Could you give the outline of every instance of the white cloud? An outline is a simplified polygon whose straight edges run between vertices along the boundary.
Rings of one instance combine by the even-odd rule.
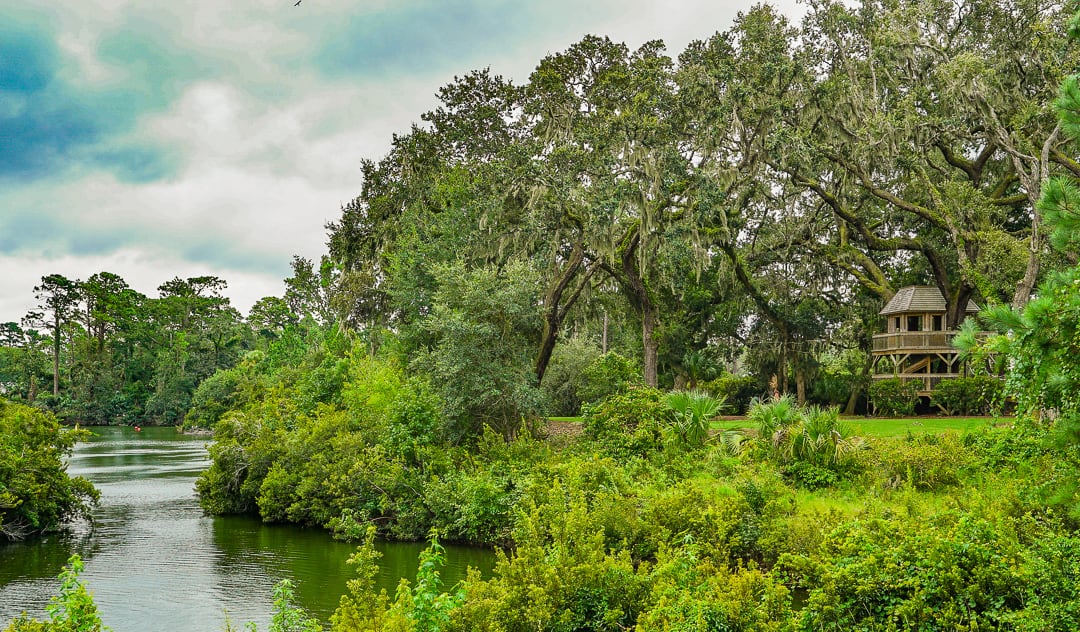
[[[158,285],[175,277],[187,278],[206,275],[216,275],[228,280],[227,294],[233,306],[245,314],[253,303],[263,296],[283,294],[282,275],[264,274],[232,270],[223,270],[219,267],[195,263],[149,250],[134,248],[126,248],[106,255],[46,257],[6,256],[0,255],[0,268],[5,271],[0,277],[0,322],[19,321],[34,305],[33,288],[40,283],[41,277],[50,274],[61,274],[72,279],[85,279],[98,272],[107,271],[117,273],[134,289],[150,297],[156,297]]]
[[[109,173],[84,169],[43,181],[0,183],[0,227],[5,213],[42,214],[44,228],[13,237],[20,243],[0,257],[0,322],[19,319],[33,304],[32,287],[51,272],[82,278],[103,270],[119,274],[138,290],[153,296],[157,285],[171,278],[211,274],[226,278],[234,305],[245,310],[260,296],[279,293],[293,253],[315,259],[325,250],[325,222],[337,218],[340,206],[360,192],[360,160],[384,155],[394,132],[403,132],[435,103],[435,91],[456,76],[485,66],[522,84],[542,57],[564,49],[590,32],[638,46],[648,39],[664,38],[673,57],[689,42],[728,28],[736,13],[751,4],[630,0],[619,5],[618,13],[602,14],[599,6],[567,16],[564,4],[532,14],[547,20],[526,35],[493,52],[478,47],[480,53],[398,75],[325,77],[311,64],[325,31],[386,8],[399,8],[405,1],[306,0],[299,8],[284,0],[257,0],[240,3],[203,0],[192,3],[133,0],[57,0],[38,12],[56,27],[56,44],[67,61],[61,75],[77,86],[114,85],[124,77],[137,81],[141,72],[99,58],[101,39],[129,33],[151,39],[165,33],[164,48],[178,67],[190,63],[195,70],[181,82],[164,77],[168,101],[142,113],[131,130],[109,140],[115,143],[152,143],[166,148],[180,157],[179,168],[167,178],[143,183],[122,182]],[[778,4],[787,15],[800,15],[804,9],[789,0]]]

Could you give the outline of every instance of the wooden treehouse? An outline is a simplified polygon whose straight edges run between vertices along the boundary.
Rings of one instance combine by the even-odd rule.
[[[946,329],[946,302],[939,289],[933,286],[909,286],[899,290],[879,313],[886,319],[886,333],[873,335],[873,379],[877,380],[898,377],[906,381],[918,381],[920,396],[927,396],[941,380],[966,376],[967,368],[952,343],[957,331]],[[980,309],[970,300],[965,311],[968,316]]]

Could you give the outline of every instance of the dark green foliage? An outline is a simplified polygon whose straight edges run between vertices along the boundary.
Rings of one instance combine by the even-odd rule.
[[[443,400],[453,439],[468,441],[481,434],[486,424],[509,438],[516,434],[524,417],[538,416],[543,408],[544,393],[536,384],[529,344],[538,323],[534,275],[524,264],[508,266],[505,270],[486,269],[468,270],[462,265],[446,266],[438,270],[439,287],[431,314],[421,322],[422,330],[430,341],[411,363],[414,371],[428,375]]]
[[[809,398],[813,401],[823,405],[844,407],[848,402],[853,390],[865,391],[869,377],[863,373],[866,359],[864,351],[850,350],[835,356],[829,355],[821,358],[821,364],[816,373]]]
[[[608,453],[624,457],[633,456],[644,456],[662,449],[662,432],[670,411],[660,390],[641,387],[609,396],[598,403],[584,408],[582,412],[585,435],[600,444]]]
[[[863,456],[868,462],[868,467],[873,468],[886,488],[912,488],[930,491],[942,490],[959,484],[966,470],[975,464],[976,456],[969,444],[954,433],[945,433],[940,435],[922,434],[889,441],[877,441]]]
[[[780,466],[782,472],[792,480],[809,489],[831,486],[859,471],[858,453],[865,447],[864,439],[853,435],[848,426],[840,421],[837,408],[802,407],[795,404],[792,398],[784,396],[772,402],[755,401],[748,413],[747,421],[756,426],[758,442],[771,460]]]
[[[630,359],[613,351],[599,356],[588,365],[582,372],[577,392],[580,401],[584,403],[596,403],[609,396],[624,392],[630,387],[643,385],[640,368]]]
[[[930,399],[932,404],[937,406],[949,415],[987,415],[996,407],[1000,407],[1004,381],[988,376],[974,376],[944,380],[937,384],[931,392]]]
[[[753,400],[761,396],[768,388],[753,376],[740,376],[725,374],[702,384],[702,388],[717,398],[725,402],[724,413],[737,415],[745,414]]]
[[[63,428],[52,415],[34,408],[0,399],[0,540],[15,540],[57,529],[65,522],[77,517],[88,517],[91,508],[98,498],[98,491],[83,477],[72,478],[67,475],[65,459],[79,439],[88,436],[88,432]]]
[[[234,407],[237,403],[235,396],[241,382],[240,372],[236,368],[220,371],[201,382],[192,395],[191,406],[184,418],[184,427],[189,428],[212,428],[225,412]]]
[[[869,396],[875,411],[878,415],[891,416],[902,416],[914,414],[918,399],[919,381],[906,381],[901,378],[890,378],[880,380],[874,380],[869,386]]]
[[[37,290],[42,309],[27,315],[21,327],[9,322],[0,333],[0,382],[8,375],[16,380],[5,392],[26,402],[43,405],[63,419],[73,422],[99,424],[179,424],[192,403],[192,396],[199,383],[221,369],[231,368],[254,343],[254,334],[224,296],[225,281],[213,276],[174,279],[158,286],[159,298],[150,298],[132,290],[120,276],[102,271],[81,282],[56,275],[45,276]],[[196,405],[214,407],[205,395]],[[42,378],[47,366],[52,388]],[[200,419],[199,423],[210,424],[212,420]],[[219,387],[214,397],[224,394]],[[218,413],[206,411],[212,417]]]
[[[574,337],[556,347],[541,386],[547,394],[547,398],[551,405],[550,414],[554,416],[575,416],[579,414],[583,401],[581,389],[585,381],[585,372],[601,355],[600,348],[583,339]]]

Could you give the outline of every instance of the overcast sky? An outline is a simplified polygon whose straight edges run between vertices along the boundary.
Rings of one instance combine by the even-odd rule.
[[[325,225],[361,189],[359,162],[384,155],[394,132],[404,131],[435,103],[434,93],[455,76],[484,67],[522,84],[542,57],[565,49],[586,34],[605,35],[634,47],[650,39],[664,39],[673,58],[690,42],[726,29],[751,3],[702,0],[304,0],[296,7],[293,0],[8,0],[0,3],[0,322],[19,320],[34,303],[32,288],[44,274],[58,273],[81,280],[100,270],[117,273],[138,291],[156,297],[156,286],[172,278],[212,274],[228,280],[228,296],[243,313],[261,296],[281,294],[293,254],[316,259],[325,252]],[[774,3],[791,16],[802,13],[793,0]]]

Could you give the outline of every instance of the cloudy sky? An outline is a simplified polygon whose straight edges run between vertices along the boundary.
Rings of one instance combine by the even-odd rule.
[[[119,274],[138,290],[155,297],[157,285],[172,278],[211,274],[227,279],[232,303],[244,313],[261,296],[280,294],[293,254],[316,259],[325,251],[325,225],[360,190],[359,161],[384,155],[394,132],[405,130],[435,104],[434,93],[454,77],[484,66],[521,84],[542,57],[563,50],[590,32],[635,46],[653,38],[664,39],[673,57],[689,42],[728,28],[738,11],[749,9],[750,0],[308,0],[294,7],[293,0],[10,0],[0,3],[0,322],[17,321],[34,303],[32,287],[51,272],[82,279],[102,270]],[[802,13],[793,0],[776,3],[790,15]]]

